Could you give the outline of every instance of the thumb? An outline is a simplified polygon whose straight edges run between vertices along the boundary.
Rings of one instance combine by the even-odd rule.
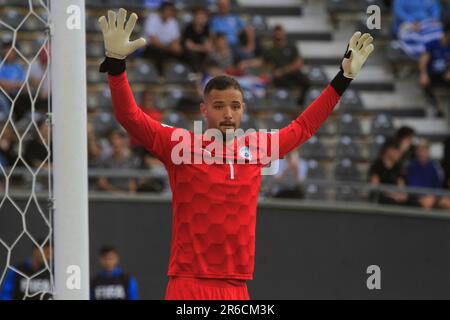
[[[146,40],[144,38],[140,38],[136,40],[135,40],[130,43],[130,48],[134,51],[140,48],[145,46],[146,44]]]

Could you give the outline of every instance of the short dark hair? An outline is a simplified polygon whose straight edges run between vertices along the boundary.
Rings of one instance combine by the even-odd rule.
[[[415,135],[415,131],[413,128],[406,126],[402,126],[397,130],[396,137],[397,139],[401,140],[407,137],[410,137]]]
[[[163,9],[170,8],[175,9],[175,7],[173,3],[169,1],[163,1],[160,5],[158,9],[160,11],[165,10]]]
[[[200,13],[205,13],[207,16],[209,13],[209,11],[207,7],[200,5],[199,5],[192,7],[192,10],[191,10],[194,15]]]
[[[395,137],[391,137],[387,139],[386,140],[382,146],[379,153],[379,158],[380,158],[390,149],[399,149],[400,145],[400,144],[399,140]]]
[[[118,253],[117,249],[113,246],[107,245],[103,246],[102,246],[99,251],[99,256],[103,256],[109,253],[113,252],[117,254],[119,254]]]
[[[203,96],[207,97],[212,90],[224,90],[232,88],[240,91],[243,97],[244,97],[244,93],[238,81],[232,77],[224,75],[220,75],[215,77],[210,80],[209,80],[204,89]]]

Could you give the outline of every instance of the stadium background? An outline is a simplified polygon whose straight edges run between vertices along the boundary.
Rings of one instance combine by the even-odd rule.
[[[232,2],[232,11],[237,13],[252,26],[261,45],[269,43],[273,25],[283,25],[290,43],[296,45],[306,64],[302,69],[312,83],[301,106],[296,105],[296,91],[277,88],[271,85],[262,87],[255,79],[242,79],[248,87],[246,93],[249,115],[243,126],[259,128],[275,128],[283,126],[300,113],[336,73],[348,37],[356,30],[364,30],[367,5],[378,4],[382,11],[382,29],[374,31],[376,50],[361,74],[343,98],[338,108],[317,134],[299,150],[307,176],[295,181],[266,178],[261,191],[261,206],[259,210],[255,280],[249,285],[251,297],[259,298],[448,298],[449,228],[448,212],[440,209],[425,210],[418,207],[381,205],[369,197],[368,171],[382,143],[401,126],[408,126],[416,130],[416,136],[430,140],[431,158],[448,171],[448,154],[450,91],[447,87],[437,88],[438,108],[431,107],[418,83],[417,63],[398,49],[391,27],[393,17],[389,2],[379,1],[315,1],[283,0],[273,4],[261,1],[241,0]],[[137,277],[142,299],[157,299],[163,296],[170,243],[170,193],[161,167],[151,159],[139,159],[139,153],[118,170],[107,163],[113,149],[108,134],[115,129],[117,148],[128,155],[130,149],[123,131],[118,127],[111,113],[109,90],[104,76],[98,73],[98,65],[103,55],[103,43],[95,21],[110,8],[125,7],[140,14],[137,33],[142,33],[146,15],[157,7],[159,1],[87,1],[87,58],[90,159],[90,230],[92,275],[98,270],[96,254],[101,245],[116,245],[121,255],[123,268]],[[179,62],[167,63],[160,77],[146,59],[138,56],[129,59],[129,80],[139,102],[144,91],[151,93],[156,110],[152,110],[165,123],[188,128],[199,115],[193,110],[197,104],[197,83],[201,77]],[[0,207],[0,237],[10,243],[22,228],[22,221],[12,204],[5,200]],[[33,34],[40,25],[30,17],[20,28],[20,41],[16,44],[21,52],[33,53],[40,44]],[[5,1],[0,11],[3,20],[16,27],[26,14],[28,1]],[[49,232],[32,205],[27,212],[27,226],[35,239]],[[373,264],[380,265],[382,272],[382,291],[368,291],[366,285],[366,268]],[[21,200],[30,191],[26,173],[17,170],[14,181],[15,199],[24,206]],[[174,1],[181,30],[189,19],[190,8],[203,1]],[[12,252],[12,263],[20,263],[29,253],[33,243],[24,236]],[[98,182],[98,177],[106,177],[117,186],[124,189],[122,194],[109,194]],[[141,188],[136,192],[128,191],[128,178],[138,178]],[[12,33],[2,29],[2,39],[5,44]],[[6,251],[0,245],[0,263],[5,262]],[[448,10],[448,1],[442,1],[443,20]],[[26,159],[39,161],[39,156],[30,151]],[[26,113],[16,117],[17,125],[27,117]],[[42,190],[46,190],[45,178],[37,182]],[[284,200],[283,189],[294,199]],[[206,5],[214,10],[214,1],[205,1]],[[426,191],[431,194],[446,191],[442,189]],[[30,132],[29,141],[37,138]],[[39,198],[44,208],[46,200]]]

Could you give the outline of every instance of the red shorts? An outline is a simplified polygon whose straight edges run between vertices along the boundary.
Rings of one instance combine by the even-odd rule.
[[[165,300],[250,300],[246,282],[245,280],[223,279],[206,279],[182,277],[170,277],[166,292]]]

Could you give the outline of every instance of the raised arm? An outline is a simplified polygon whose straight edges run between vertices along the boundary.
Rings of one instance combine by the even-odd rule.
[[[368,33],[361,35],[361,32],[356,32],[351,38],[342,62],[340,71],[318,98],[311,103],[302,114],[298,117],[288,126],[279,130],[279,153],[280,157],[284,157],[284,155],[303,143],[311,137],[328,117],[331,113],[346,89],[359,72],[361,68],[374,48],[372,43],[373,39]]]
[[[107,72],[109,85],[111,92],[114,114],[117,120],[127,131],[131,135],[141,142],[145,148],[154,154],[162,161],[167,164],[170,160],[170,153],[172,144],[171,139],[172,132],[175,128],[163,125],[149,116],[138,107],[135,100],[126,76],[126,65],[125,58],[139,48],[146,44],[145,39],[141,38],[131,42],[129,40],[137,20],[137,15],[133,12],[125,26],[126,14],[126,10],[120,8],[117,20],[115,12],[111,11],[108,12],[108,21],[104,15],[98,20],[104,37],[105,51],[106,58],[100,67],[100,72]]]

